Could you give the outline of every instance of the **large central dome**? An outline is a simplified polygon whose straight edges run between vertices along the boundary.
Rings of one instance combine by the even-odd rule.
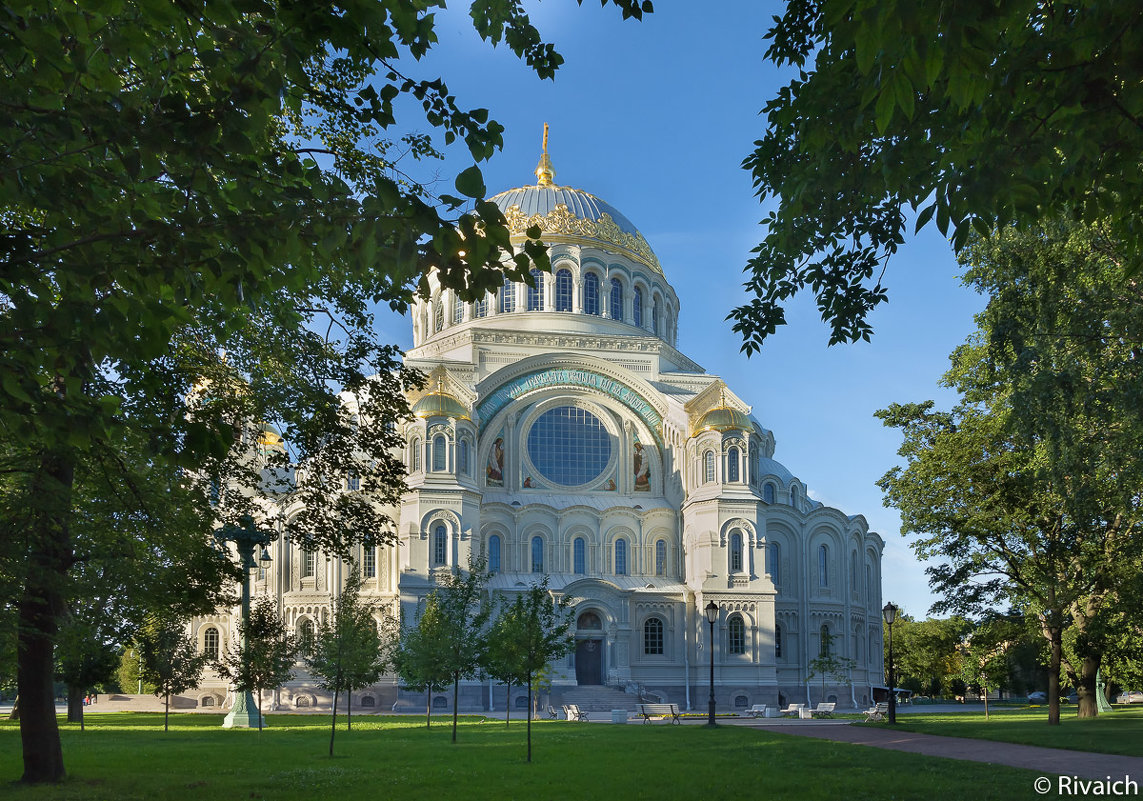
[[[661,274],[661,266],[646,240],[629,219],[608,203],[583,190],[554,184],[555,173],[547,152],[545,131],[544,151],[536,171],[537,184],[503,191],[489,199],[505,214],[512,237],[524,237],[527,227],[539,225],[546,243],[598,244],[609,250],[616,248]]]

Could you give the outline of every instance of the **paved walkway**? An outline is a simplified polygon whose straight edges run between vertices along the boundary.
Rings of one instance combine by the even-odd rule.
[[[1029,769],[1044,774],[1056,774],[1091,779],[1123,779],[1126,775],[1143,784],[1143,757],[1131,757],[1007,743],[993,741],[916,733],[891,728],[887,725],[874,727],[848,725],[845,721],[826,722],[792,721],[733,721],[733,725],[745,725],[777,733],[815,738],[885,749]]]

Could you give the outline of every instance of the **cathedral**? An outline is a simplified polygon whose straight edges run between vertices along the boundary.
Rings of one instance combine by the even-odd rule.
[[[481,556],[493,575],[489,590],[507,598],[546,575],[552,590],[570,600],[575,650],[553,667],[551,702],[597,701],[605,709],[644,699],[706,709],[711,653],[718,710],[742,710],[756,704],[837,702],[840,707],[866,706],[882,682],[881,565],[883,542],[862,518],[811,500],[804,484],[775,458],[775,436],[722,378],[710,374],[676,348],[682,306],[651,246],[631,221],[611,205],[584,190],[558,185],[545,143],[534,183],[491,197],[506,216],[516,244],[537,224],[550,251],[551,273],[533,271],[534,286],[507,281],[493,294],[472,304],[437,286],[413,307],[414,344],[405,361],[429,377],[424,389],[409,399],[414,417],[404,425],[408,491],[395,515],[399,542],[357,554],[366,594],[387,611],[412,618],[440,575]],[[253,593],[275,595],[292,630],[303,633],[329,612],[330,600],[350,566],[280,541],[273,543],[271,567],[253,574]],[[354,695],[355,711],[424,710],[425,696],[409,692],[393,677]],[[475,680],[462,686],[460,711],[526,708],[525,692]],[[268,699],[267,709],[329,708],[329,697],[299,668],[296,678]],[[192,632],[204,651],[218,654],[237,633],[236,609],[192,621]],[[226,706],[231,699],[224,682],[206,679],[194,695],[198,706]],[[842,669],[812,676],[811,662],[827,652]],[[702,610],[713,601],[719,610],[712,628]],[[439,709],[451,710],[451,693],[434,699]]]

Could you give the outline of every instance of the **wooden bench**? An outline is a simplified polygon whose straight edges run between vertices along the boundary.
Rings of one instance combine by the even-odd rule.
[[[836,702],[819,702],[817,706],[812,710],[809,710],[810,714],[810,717],[817,717],[832,718],[836,706]]]
[[[889,706],[888,702],[879,702],[873,707],[865,711],[865,722],[879,722],[885,719],[888,712]]]
[[[755,704],[750,709],[746,710],[744,714],[749,717],[758,718],[765,717],[768,706],[764,704]]]
[[[806,705],[802,704],[789,704],[788,707],[780,711],[781,716],[799,716],[801,710]]]
[[[644,718],[644,723],[648,723],[653,718],[668,719],[675,724],[681,724],[679,708],[677,704],[669,703],[657,703],[653,704],[637,704],[637,710]]]
[[[579,710],[578,705],[564,705],[563,708],[564,713],[567,720],[572,721],[584,722],[588,721],[588,714]]]

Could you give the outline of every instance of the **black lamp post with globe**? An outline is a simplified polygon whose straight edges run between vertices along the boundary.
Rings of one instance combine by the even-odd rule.
[[[899,614],[899,607],[889,601],[883,608],[883,617],[888,627],[888,668],[889,702],[888,712],[890,725],[896,723],[896,703],[895,680],[892,639],[892,628]]]
[[[709,625],[709,638],[708,643],[710,671],[710,692],[708,710],[708,726],[716,726],[715,717],[716,704],[714,692],[714,626],[719,614],[719,606],[711,600],[704,609],[705,615]]]
[[[241,615],[239,648],[243,660],[248,659],[247,640],[246,634],[249,624],[251,605],[250,572],[259,564],[264,567],[272,560],[265,548],[276,538],[273,533],[260,530],[251,516],[245,515],[240,518],[240,525],[229,524],[222,527],[215,535],[220,542],[234,543],[239,557],[242,574]],[[222,724],[224,728],[256,728],[265,726],[264,720],[259,722],[258,708],[248,688],[236,694],[235,703]],[[254,552],[257,547],[263,548],[259,561],[255,561]]]

